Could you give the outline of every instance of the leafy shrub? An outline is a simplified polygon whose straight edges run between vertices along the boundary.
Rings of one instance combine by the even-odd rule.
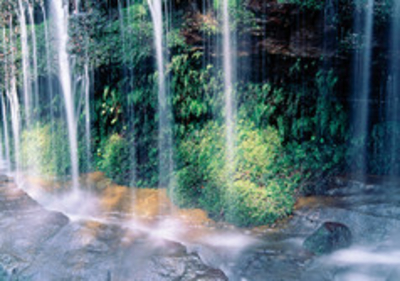
[[[228,189],[228,199],[226,219],[228,221],[238,225],[260,225],[273,222],[278,219],[284,217],[291,212],[294,203],[293,190],[288,184],[278,179],[272,179],[267,182],[265,186],[258,186],[249,180],[239,180],[235,181],[231,189]]]
[[[131,155],[129,147],[130,147],[129,141],[117,134],[112,134],[109,138],[103,145],[102,149],[101,158],[98,163],[99,169],[104,172],[106,176],[112,179],[119,184],[125,184],[129,183],[131,175]]]
[[[257,129],[253,123],[242,121],[238,122],[236,138],[237,142],[234,164],[236,170],[231,178],[228,172],[229,168],[226,162],[225,137],[225,128],[212,121],[204,129],[195,132],[183,141],[179,149],[179,155],[183,162],[177,176],[178,184],[171,195],[175,203],[181,206],[192,207],[201,207],[208,211],[211,217],[225,220],[240,226],[259,225],[271,223],[291,212],[294,202],[295,177],[289,177],[288,168],[283,165],[277,165],[283,152],[280,139],[276,130],[270,127],[263,130]]]
[[[283,140],[284,154],[279,165],[289,165],[302,174],[302,188],[305,193],[312,193],[320,187],[321,179],[331,174],[343,163],[346,155],[346,147],[348,124],[348,117],[344,108],[338,100],[334,98],[337,78],[332,71],[318,71],[310,86],[293,89],[286,89],[275,87],[270,84],[247,84],[238,91],[239,103],[239,115],[254,122],[258,128],[264,128],[268,126],[274,126]]]
[[[27,170],[34,174],[45,176],[62,176],[70,174],[71,167],[69,150],[68,137],[67,131],[62,123],[55,123],[53,129],[48,125],[35,124],[31,129],[22,132],[21,145],[21,150],[20,159],[22,168]]]
[[[297,5],[301,8],[303,9],[314,10],[321,10],[323,9],[325,5],[325,1],[323,0],[278,0],[278,2],[283,3],[292,3]]]

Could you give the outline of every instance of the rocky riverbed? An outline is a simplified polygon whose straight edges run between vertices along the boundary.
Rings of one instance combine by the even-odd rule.
[[[395,186],[378,183],[363,184],[339,178],[335,179],[333,186],[324,196],[303,198],[298,203],[293,217],[273,228],[263,227],[252,229],[235,229],[230,226],[216,224],[193,212],[173,211],[176,217],[187,218],[178,222],[170,217],[160,217],[156,210],[150,211],[148,204],[163,206],[156,198],[153,190],[140,193],[137,199],[137,214],[147,208],[150,213],[142,213],[142,222],[115,216],[115,210],[109,213],[114,217],[74,216],[45,208],[6,177],[2,177],[0,188],[0,280],[256,280],[361,280],[376,280],[389,281],[400,280],[400,245],[396,238],[400,228],[400,195]],[[351,243],[327,253],[313,253],[302,244],[305,240],[326,222],[333,222],[326,225],[329,234],[334,226],[343,226],[351,232]],[[108,200],[99,200],[110,207],[111,202],[122,205],[114,193]],[[164,213],[172,207],[164,204]],[[316,243],[325,243],[320,238]]]
[[[13,184],[3,182],[0,186],[0,261],[3,280],[69,280],[218,280],[227,280],[223,272],[206,265],[202,262],[197,254],[188,252],[184,246],[176,242],[160,239],[151,239],[146,233],[133,230],[117,224],[105,224],[100,222],[84,220],[72,221],[62,213],[46,210]]]

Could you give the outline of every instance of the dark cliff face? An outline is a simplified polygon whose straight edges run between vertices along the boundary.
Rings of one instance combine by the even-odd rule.
[[[324,19],[321,11],[313,11],[305,13],[304,11],[299,10],[297,6],[292,4],[280,4],[275,1],[271,1],[261,4],[254,1],[246,7],[256,15],[256,23],[260,28],[260,33],[253,32],[253,37],[258,40],[259,49],[268,53],[287,56],[306,57],[316,58],[320,56],[322,52]]]
[[[244,2],[242,9],[246,11],[248,18],[245,22],[237,23],[236,35],[239,73],[251,73],[247,77],[256,82],[269,80],[278,83],[286,79],[292,73],[291,69],[297,63],[309,64],[308,73],[304,73],[298,79],[302,80],[305,76],[314,77],[317,70],[327,61],[338,69],[348,69],[351,57],[350,53],[343,48],[347,34],[351,28],[351,6],[343,6],[339,3],[334,3],[325,9],[317,10],[302,8],[295,4],[279,3],[275,0],[266,1],[253,0]],[[218,50],[215,45],[220,44],[218,38],[219,34],[214,34],[214,38],[202,30],[203,25],[213,25],[218,27],[218,17],[212,10],[195,2],[189,2],[184,6],[180,5],[186,18],[185,27],[182,31],[187,43],[195,48],[205,48],[205,52]],[[297,77],[291,77],[291,81],[296,82]],[[212,54],[211,57],[218,57],[218,54]],[[343,77],[349,77],[347,72]]]
[[[357,35],[354,30],[354,19],[357,12],[353,0],[333,0],[325,1],[325,6],[321,9],[312,9],[289,3],[280,3],[276,0],[250,0],[243,3],[243,9],[250,14],[248,21],[238,23],[236,31],[238,63],[238,78],[255,82],[270,81],[278,85],[297,84],[311,81],[319,70],[333,70],[339,81],[337,85],[338,98],[351,103],[352,93],[353,60],[355,52],[360,47],[355,39]],[[209,57],[219,59],[218,46],[221,42],[219,33],[208,34],[201,28],[205,25],[213,26],[218,30],[219,21],[214,8],[205,6],[203,1],[175,1],[176,8],[180,8],[185,19],[182,31],[187,43],[195,49],[204,49],[205,53],[212,52]],[[374,11],[374,29],[372,71],[372,80],[371,99],[375,102],[381,102],[381,93],[384,88],[387,74],[388,32],[390,28],[390,7],[385,6],[382,1],[376,1],[376,7]]]
[[[276,1],[251,1],[243,6],[251,15],[251,19],[244,24],[239,24],[237,29],[238,39],[246,37],[250,38],[251,42],[245,42],[241,41],[239,44],[239,52],[254,54],[265,52],[272,55],[278,55],[302,57],[319,58],[323,53],[324,38],[325,33],[332,33],[331,29],[324,30],[324,11],[315,11],[304,10],[293,4],[285,4],[279,3]],[[213,24],[218,25],[217,17],[213,12],[203,11],[203,7],[196,5],[189,5],[185,7],[185,11],[187,22],[187,27],[184,33],[189,44],[194,45],[202,45],[202,42],[207,39],[204,33],[199,30],[203,24]],[[251,45],[250,51],[248,45]]]

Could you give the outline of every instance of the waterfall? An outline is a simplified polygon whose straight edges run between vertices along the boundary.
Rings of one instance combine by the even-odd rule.
[[[2,165],[1,165],[2,167],[5,159],[4,150],[4,145],[3,143],[4,139],[2,135],[1,134],[1,130],[0,132],[0,158]]]
[[[358,143],[362,143],[361,148],[356,152],[361,158],[358,167],[358,171],[362,174],[367,173],[367,141],[369,117],[369,101],[370,89],[371,67],[372,44],[373,28],[373,18],[374,0],[369,0],[366,2],[362,0],[358,0],[357,5],[357,12],[355,16],[355,24],[354,29],[356,33],[360,35],[360,49],[356,51],[354,62],[354,72],[353,91],[355,99],[355,107],[353,112],[354,138]]]
[[[79,185],[78,179],[79,175],[78,150],[77,132],[74,105],[74,98],[72,93],[70,68],[69,57],[67,51],[67,46],[69,38],[68,35],[68,5],[64,5],[62,1],[56,0],[52,0],[51,5],[55,22],[55,35],[57,47],[59,70],[59,77],[64,98],[68,129],[70,154],[72,173],[72,183],[73,189],[77,189]]]
[[[172,140],[172,135],[171,112],[167,93],[165,71],[164,45],[163,18],[162,0],[148,0],[148,4],[150,8],[151,16],[153,22],[154,34],[154,44],[156,51],[156,56],[158,75],[158,93],[159,135],[159,187],[169,187],[171,184],[170,176],[172,175],[173,169]]]
[[[386,120],[394,123],[390,130],[391,135],[387,142],[387,154],[389,158],[390,167],[389,174],[393,176],[398,175],[400,171],[399,163],[398,162],[399,156],[397,155],[399,148],[398,140],[396,138],[396,122],[400,122],[400,112],[399,114],[400,106],[400,84],[400,37],[399,33],[400,25],[400,0],[395,0],[393,10],[392,19],[389,49],[390,47],[389,58],[389,79],[386,102]]]
[[[124,18],[123,9],[122,5],[121,0],[119,0],[118,3],[119,18],[120,28],[121,37],[123,54],[125,55],[126,53],[126,44],[125,27]],[[123,63],[126,64],[126,59],[127,58],[123,57]],[[126,67],[124,64],[124,71]]]
[[[226,134],[226,157],[228,173],[228,179],[230,179],[233,174],[235,169],[234,165],[235,135],[235,106],[233,84],[234,84],[233,61],[233,53],[232,46],[233,42],[231,34],[230,20],[229,11],[229,0],[225,0],[222,2],[223,30],[223,59],[224,81],[225,114]]]
[[[20,167],[19,163],[20,143],[20,112],[18,95],[17,90],[16,66],[15,63],[15,48],[13,36],[13,25],[12,18],[10,18],[9,27],[10,25],[10,41],[11,57],[10,62],[11,60],[10,83],[10,90],[6,92],[9,102],[11,114],[11,120],[13,136],[14,144],[14,156],[15,170],[17,173],[17,183],[19,180],[19,173]]]
[[[50,119],[52,135],[52,140],[54,139],[54,135],[53,137],[54,131],[54,118],[53,93],[52,72],[51,60],[50,45],[49,31],[48,24],[48,20],[46,12],[44,5],[41,5],[42,12],[43,16],[44,34],[45,40],[46,67],[47,81],[47,90],[50,110],[49,115],[50,113]]]
[[[24,102],[24,106],[25,118],[27,126],[29,127],[31,122],[31,98],[30,71],[29,56],[30,52],[28,42],[27,29],[25,12],[25,8],[22,0],[18,0],[19,8],[19,17],[21,32],[21,37],[22,59],[22,64],[23,84]]]
[[[8,165],[10,164],[10,160],[9,133],[7,115],[6,111],[5,96],[1,95],[2,116],[3,120],[3,133],[4,141],[5,155],[5,159]],[[8,62],[9,64],[8,55],[8,50],[6,42],[6,30],[4,26],[3,29],[3,41],[4,63],[4,73],[5,75],[4,80],[5,92],[7,92],[9,88],[9,77]]]
[[[51,146],[54,147],[55,143],[55,132],[54,109],[53,101],[54,97],[53,89],[52,74],[52,68],[51,57],[50,40],[49,35],[48,20],[44,3],[42,3],[41,7],[43,18],[44,31],[45,43],[45,50],[47,82],[47,89],[49,108],[49,116],[51,132]],[[56,154],[55,156],[56,150],[52,148],[52,153],[55,160]]]
[[[133,17],[131,11],[131,4],[129,0],[127,2],[126,13],[124,13],[122,0],[118,0],[118,4],[120,31],[121,40],[122,44],[122,48],[124,56],[122,59],[123,66],[122,75],[128,81],[128,84],[124,83],[124,93],[125,91],[128,107],[128,112],[127,112],[129,120],[134,120],[135,115],[133,107],[130,103],[129,97],[129,93],[134,90],[133,85],[134,75],[131,60],[126,58],[127,52],[133,48],[132,44],[132,40],[128,40],[132,34],[131,29],[126,27],[133,21]],[[131,160],[131,178],[130,182],[131,186],[136,186],[136,157],[135,144],[134,127],[132,124],[129,129],[131,133],[132,145],[130,158]],[[127,19],[125,22],[125,18]]]
[[[2,94],[1,99],[2,112],[3,124],[3,132],[4,138],[5,156],[5,160],[7,163],[8,165],[10,162],[10,156],[9,137],[8,124],[7,117],[5,101],[4,100],[5,98]]]
[[[35,27],[33,4],[29,3],[28,5],[29,17],[29,23],[31,32],[32,44],[33,66],[33,79],[34,83],[33,94],[33,104],[35,109],[38,110],[39,108],[39,95],[38,74],[38,70],[37,49],[37,43]]]
[[[90,82],[89,69],[89,65],[88,58],[85,59],[84,72],[84,76],[85,106],[85,128],[86,146],[87,168],[90,169],[91,155],[91,126],[90,105]]]
[[[79,10],[80,0],[74,0],[74,2],[75,8],[74,6],[75,9],[75,13],[79,13]]]

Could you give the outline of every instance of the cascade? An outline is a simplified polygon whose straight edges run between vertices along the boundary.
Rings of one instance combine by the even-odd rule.
[[[123,65],[123,71],[122,75],[129,81],[129,85],[124,87],[124,90],[128,92],[131,88],[133,74],[132,71],[132,67],[130,64],[130,59],[125,55],[132,47],[131,40],[128,39],[132,36],[131,31],[129,25],[132,20],[131,4],[129,0],[127,2],[126,13],[124,13],[122,0],[119,0],[118,3],[119,22],[120,28],[120,33],[122,49],[124,55],[122,59]]]
[[[165,55],[164,48],[165,44],[164,40],[163,13],[162,0],[148,0],[154,31],[154,44],[156,52],[156,57],[158,76],[158,109],[159,119],[158,123],[159,139],[159,186],[162,187],[169,187],[171,183],[170,179],[173,169],[172,140],[171,113],[167,92],[165,70]]]
[[[0,158],[2,163],[4,163],[5,157],[4,152],[4,148],[3,143],[4,139],[2,135],[2,133],[0,130]]]
[[[125,54],[133,48],[132,44],[132,40],[128,40],[128,38],[131,38],[133,32],[129,26],[132,21],[133,23],[133,16],[131,10],[131,4],[130,0],[127,0],[126,5],[126,13],[124,13],[123,6],[123,1],[119,0],[118,3],[119,20],[120,28],[121,43],[123,52]],[[124,55],[123,60],[123,67],[122,76],[128,81],[123,88],[124,92],[125,92],[128,106],[128,115],[130,120],[133,120],[135,115],[133,107],[130,103],[128,94],[133,90],[133,79],[134,81],[133,67],[131,64],[131,60]],[[129,130],[131,133],[131,138],[133,141],[133,145],[131,149],[131,154],[130,158],[131,166],[131,178],[130,182],[131,186],[136,186],[136,156],[134,136],[134,128],[131,124]]]
[[[234,60],[232,46],[233,42],[231,34],[230,18],[229,13],[229,0],[224,0],[222,3],[222,7],[223,25],[222,29],[223,35],[223,59],[224,81],[224,89],[225,111],[226,139],[226,157],[228,173],[228,180],[233,174],[235,169],[234,165],[235,135],[235,110],[234,91],[233,86],[234,82],[233,61]]]
[[[400,112],[399,114],[400,106],[400,66],[400,37],[399,33],[400,23],[400,1],[395,0],[393,10],[390,36],[389,43],[389,75],[386,102],[386,120],[392,124],[390,130],[391,134],[386,144],[387,148],[387,154],[389,159],[390,167],[389,174],[393,176],[399,175],[400,167],[398,162],[399,156],[397,155],[399,148],[398,140],[396,138],[396,131],[395,126],[400,120]]]
[[[10,158],[9,135],[8,122],[6,110],[5,96],[6,94],[1,95],[2,116],[3,122],[3,131],[5,154],[5,159],[8,165],[10,162]],[[7,56],[8,52],[6,37],[6,30],[4,26],[3,29],[3,41],[4,63],[4,70],[5,78],[4,76],[5,86],[5,91],[6,93],[9,89],[9,73],[8,62],[9,64],[8,55]]]
[[[72,186],[74,190],[78,189],[79,184],[78,180],[79,174],[78,151],[77,131],[74,104],[74,97],[72,92],[70,66],[67,48],[69,38],[68,33],[68,5],[64,5],[62,1],[53,0],[51,1],[52,13],[54,15],[55,27],[54,34],[56,39],[59,71],[59,77],[64,99],[68,130],[70,155],[71,163]]]
[[[38,73],[38,69],[37,48],[37,40],[35,27],[34,12],[33,3],[28,3],[29,24],[30,26],[32,42],[32,46],[33,66],[33,95],[32,104],[34,108],[31,113],[37,114],[33,111],[36,109],[37,111],[39,107],[39,94]],[[33,116],[34,120],[32,121],[36,121],[36,116]]]
[[[48,20],[45,6],[41,4],[41,8],[43,17],[44,32],[45,46],[46,71],[47,77],[47,89],[49,104],[50,112],[49,112],[51,124],[52,132],[52,139],[54,139],[53,133],[54,127],[54,114],[53,97],[54,97],[53,93],[52,72],[51,58],[50,39],[48,24]]]
[[[9,101],[11,116],[11,120],[13,136],[14,144],[14,156],[15,170],[17,174],[17,178],[16,179],[18,183],[19,179],[20,163],[19,157],[20,151],[20,111],[18,95],[17,90],[16,65],[15,64],[15,50],[12,18],[10,17],[9,25],[10,35],[10,43],[11,55],[10,62],[11,60],[10,81],[10,90],[6,92]]]
[[[29,56],[30,52],[28,43],[27,26],[26,22],[25,8],[24,4],[22,0],[18,0],[19,8],[19,17],[21,32],[22,69],[23,79],[24,108],[26,125],[29,127],[31,123],[31,111],[32,113],[31,104],[31,93],[32,95],[30,80],[31,72],[30,74],[30,69]]]
[[[54,98],[52,76],[53,78],[52,67],[51,55],[50,42],[50,36],[48,24],[48,20],[46,10],[44,3],[40,5],[43,17],[44,34],[45,44],[45,51],[46,69],[47,79],[46,88],[48,97],[49,110],[48,115],[48,120],[50,120],[51,136],[51,147],[55,147],[55,137],[56,139],[55,130],[55,113],[54,115],[55,109],[53,103]],[[56,150],[52,149],[53,158],[56,159]]]
[[[75,7],[75,11],[74,11],[76,14],[80,12],[79,11],[80,0],[75,0],[74,5],[75,5],[74,9]]]
[[[3,133],[4,139],[5,155],[5,159],[4,159],[7,163],[8,165],[10,162],[10,155],[9,140],[9,136],[8,125],[7,116],[6,107],[4,99],[5,98],[4,95],[1,95],[2,116],[3,122]]]
[[[126,34],[125,28],[124,15],[123,10],[123,6],[121,2],[121,0],[119,0],[118,3],[119,21],[120,25],[120,29],[122,45],[123,54],[126,54],[126,37],[125,32]],[[126,64],[126,60],[124,56],[123,60],[124,64]],[[124,71],[126,71],[125,69],[125,65],[124,67]]]
[[[90,84],[89,65],[88,58],[87,56],[85,60],[84,71],[84,81],[85,103],[85,132],[86,148],[87,168],[90,169],[91,157],[91,125],[90,104]]]
[[[400,194],[396,185],[388,186],[384,172],[371,176],[374,168],[385,161],[394,183],[400,173],[399,136],[400,122],[400,0],[302,1],[298,0],[252,1],[116,0],[0,0],[2,36],[0,40],[0,159],[11,163],[10,177],[0,174],[0,280],[91,280],[319,280],[330,277],[337,280],[400,280],[400,246],[395,237],[400,230]],[[377,130],[387,123],[394,124],[394,135]],[[42,163],[39,178],[28,174],[38,163]],[[15,169],[17,185],[10,183]],[[361,176],[355,179],[348,174],[358,172]],[[73,179],[66,184],[65,173]],[[384,92],[385,100],[376,101]],[[354,159],[347,159],[357,149]],[[326,234],[325,243],[318,240]],[[349,168],[349,161],[358,166]]]
[[[373,27],[373,20],[374,0],[369,0],[367,1],[359,0],[356,2],[358,11],[355,15],[355,23],[354,28],[356,33],[360,35],[360,47],[356,52],[354,60],[354,73],[353,90],[355,101],[355,107],[353,111],[354,138],[359,142],[363,143],[357,153],[360,157],[358,172],[364,175],[367,171],[367,140],[369,117],[369,103],[370,89],[372,45]]]

